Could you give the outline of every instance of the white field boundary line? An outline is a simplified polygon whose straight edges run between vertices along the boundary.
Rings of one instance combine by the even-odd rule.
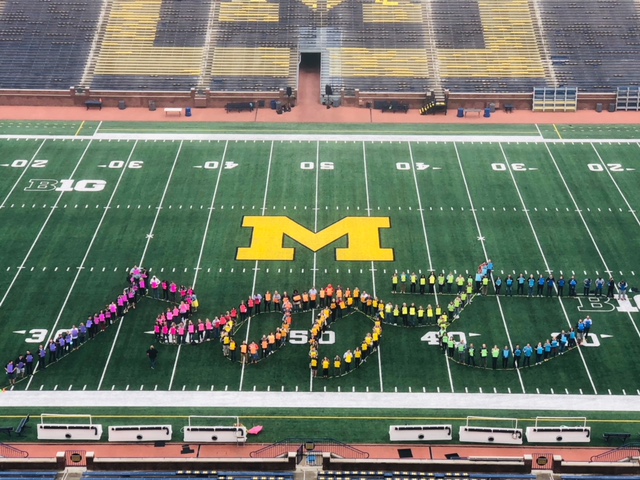
[[[640,403],[637,395],[609,395],[493,394],[435,393],[293,392],[257,392],[247,391],[240,395],[234,391],[165,391],[158,395],[149,391],[68,391],[64,390],[52,391],[28,391],[14,390],[0,396],[0,406],[7,415],[7,408],[55,408],[59,407],[85,409],[90,411],[105,407],[148,407],[159,413],[158,408],[182,406],[188,403],[188,408],[275,408],[281,411],[291,406],[298,408],[315,410],[329,406],[341,409],[355,409],[388,408],[392,410],[411,409],[434,410],[439,411],[445,408],[453,410],[493,410],[498,411],[513,410],[529,412],[542,411],[567,412],[567,405],[579,405],[580,412],[640,412]]]
[[[366,205],[367,217],[371,217],[371,213],[370,198],[368,182],[367,160],[366,153],[366,143],[362,141],[362,148],[364,169],[363,173],[364,175],[366,198]],[[381,351],[381,342],[379,342],[377,347],[378,359],[379,376],[380,392],[384,392],[384,387],[382,370]],[[372,287],[373,291],[372,292],[374,299],[377,295],[376,290],[375,265],[373,261],[371,261]]]
[[[237,134],[229,133],[213,134],[209,133],[197,134],[169,133],[165,134],[125,133],[106,133],[94,134],[95,139],[128,140],[136,139],[151,140],[209,140],[252,141],[343,141],[384,143],[389,142],[405,142],[409,141],[416,142],[422,141],[431,142],[449,142],[453,141],[481,143],[510,142],[536,142],[545,141],[543,137],[533,134],[528,136],[524,135],[487,136],[477,135],[435,135],[431,136],[415,134],[405,135],[383,134],[379,133],[369,134],[294,134],[276,133]]]
[[[420,191],[416,171],[414,156],[412,151],[411,142],[408,142],[409,151],[414,183],[416,190],[417,197],[421,220],[429,267],[429,271],[433,271],[433,265],[430,250],[424,215],[424,210],[422,205]],[[444,353],[444,358],[447,369],[451,392],[453,393],[455,389],[448,357],[446,350]],[[435,303],[438,304],[437,288],[434,284],[434,293]]]
[[[314,232],[318,232],[318,222],[319,200],[319,168],[320,146],[320,142],[316,142],[315,180],[315,189],[314,212]],[[313,254],[312,283],[312,287],[316,289],[317,269],[317,253],[315,250]],[[313,392],[313,372],[310,367],[309,377],[310,375],[310,382],[309,391]],[[311,308],[311,323],[313,323],[315,314],[315,310]]]
[[[160,200],[158,207],[155,214],[153,222],[151,227],[138,265],[143,265],[144,259],[156,225],[173,174],[182,148],[183,142],[180,142],[177,152]],[[120,318],[120,319],[116,333],[114,338],[98,384],[97,390],[101,390],[102,385],[113,354],[113,352],[117,343],[122,326],[124,322],[125,316]]]
[[[44,139],[25,167],[23,168],[21,173],[16,181],[0,205],[0,209],[4,208],[7,201],[21,181],[24,176],[27,172],[31,166],[33,162],[46,142]]]
[[[519,199],[535,240],[537,246],[544,263],[547,272],[551,273],[550,267],[541,245],[527,208],[512,170],[511,165],[502,145],[500,144],[500,149],[515,188]],[[578,351],[582,361],[590,383],[595,394],[598,393],[594,382],[582,351],[582,350],[578,344]],[[561,297],[556,295],[568,325],[571,329],[572,324]]]
[[[265,216],[267,208],[266,206],[271,175],[271,169],[273,157],[274,143],[272,140],[270,147],[265,186],[265,190],[263,198],[263,204],[261,210],[261,216]],[[257,278],[259,269],[258,268],[259,262],[256,260],[254,268],[254,274],[252,284],[251,295],[254,296],[257,282]],[[239,385],[239,391],[242,391],[246,364],[243,362],[241,367],[241,371]],[[245,340],[248,344],[251,324],[251,315],[248,320]]]
[[[534,143],[569,144],[638,144],[638,138],[628,139],[603,139],[599,138],[585,139],[570,139],[544,138],[539,135],[429,135],[386,134],[382,133],[370,134],[315,134],[253,133],[241,134],[223,133],[219,134],[205,133],[200,134],[171,132],[161,133],[98,133],[102,121],[93,135],[80,136],[66,135],[51,135],[1,134],[0,139],[11,140],[70,140],[75,141],[83,139],[108,140],[171,141],[242,141],[253,142],[257,141],[268,142],[275,141],[298,142],[313,142],[317,141],[332,142],[341,141],[383,143],[411,142],[418,143],[459,143],[488,144],[497,143],[508,144],[512,143],[521,144]]]
[[[198,275],[201,269],[201,264],[204,250],[213,212],[222,173],[225,162],[228,147],[228,143],[226,141],[220,162],[214,190],[210,204],[209,209],[199,253],[197,263],[195,269],[194,278],[191,286],[195,291]],[[172,389],[182,345],[181,343],[178,347],[176,354],[168,388],[169,392]]]
[[[586,220],[583,215],[582,211],[579,207],[569,187],[555,158],[548,145],[546,145],[547,152],[554,165],[573,204],[575,210],[578,214],[595,249],[607,273],[608,273],[610,277],[612,272],[606,262],[590,229]],[[592,145],[595,152],[604,168],[608,173],[611,179],[630,211],[634,211],[633,210],[623,193],[609,171],[599,153],[595,148],[596,147]],[[640,331],[632,316],[631,312],[627,312],[630,320],[638,336],[640,337]],[[640,226],[640,223],[634,212],[634,217]]]
[[[110,210],[110,206],[126,171],[136,149],[138,142],[136,141],[133,146],[127,159],[122,169],[98,224],[96,228],[82,260],[70,287],[60,309],[50,333],[44,345],[47,345],[56,333],[56,329],[62,317],[64,311],[79,278],[84,268],[84,266],[106,216]],[[30,376],[30,378],[24,390],[28,390],[35,375]],[[37,364],[34,370],[34,374],[37,372]]]
[[[23,269],[44,230],[53,214],[56,210],[57,206],[62,198],[64,192],[60,192],[54,204],[51,208],[44,222],[31,245],[12,280],[9,285],[5,290],[4,294],[0,300],[0,307],[2,307],[17,279]],[[7,196],[0,207],[1,209],[13,191],[22,178],[44,144],[43,142],[38,149],[32,158]],[[89,141],[73,170],[69,176],[69,179],[72,179],[85,156],[91,144],[91,141]]]
[[[481,231],[473,200],[470,191],[456,142],[453,144],[454,148],[468,198],[476,227],[481,244],[485,260],[489,259],[486,248],[484,238]],[[513,351],[513,344],[507,324],[506,319],[501,303],[500,297],[496,295],[496,297],[501,317],[511,351]],[[521,387],[522,393],[526,393],[526,389],[522,377],[520,369],[516,369],[516,370]],[[493,282],[493,274],[492,276],[492,284]]]
[[[639,139],[578,139],[574,140],[556,139],[546,139],[539,135],[438,135],[416,134],[388,134],[380,133],[364,134],[334,133],[330,134],[302,133],[298,134],[286,133],[189,133],[172,132],[158,133],[126,133],[98,132],[102,125],[102,121],[95,132],[91,135],[54,135],[0,134],[0,140],[72,140],[91,139],[105,141],[130,141],[134,140],[149,141],[241,141],[260,142],[283,141],[290,142],[341,141],[386,143],[393,142],[422,142],[426,143],[435,142],[441,143],[446,142],[493,143],[539,143],[543,142],[556,143],[636,143]]]

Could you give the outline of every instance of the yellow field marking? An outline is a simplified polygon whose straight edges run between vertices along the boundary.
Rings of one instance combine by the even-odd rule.
[[[559,139],[562,139],[562,137],[556,125],[557,124],[553,124],[553,126],[557,134]]]
[[[82,122],[79,127],[75,134],[75,136],[78,136],[82,129],[83,129],[85,122],[86,121],[82,121]]]
[[[295,248],[283,247],[285,236],[315,252],[344,237],[348,236],[348,248],[335,248],[335,257],[337,261],[394,261],[394,249],[381,247],[380,229],[387,229],[391,227],[390,217],[346,217],[318,232],[311,231],[286,216],[244,216],[242,226],[253,229],[250,246],[237,248],[236,260],[271,260],[292,261],[295,256]]]

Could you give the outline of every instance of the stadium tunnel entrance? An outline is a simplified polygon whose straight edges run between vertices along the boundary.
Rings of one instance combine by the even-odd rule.
[[[298,83],[298,103],[308,105],[318,105],[322,103],[325,92],[325,86],[321,86],[321,74],[322,56],[321,52],[315,51],[311,52],[301,52],[300,57]]]

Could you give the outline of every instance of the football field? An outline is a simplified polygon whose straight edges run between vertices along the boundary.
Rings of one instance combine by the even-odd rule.
[[[594,323],[584,345],[529,368],[490,368],[474,368],[450,359],[437,344],[435,324],[409,327],[384,324],[380,346],[360,367],[345,375],[313,378],[309,368],[309,330],[318,310],[294,313],[289,344],[254,365],[226,359],[219,341],[182,345],[158,343],[153,332],[155,320],[171,303],[148,297],[90,341],[15,385],[16,390],[157,390],[498,393],[640,395],[640,296],[632,292],[638,287],[640,130],[632,127],[478,126],[352,126],[282,127],[230,125],[38,124],[4,123],[0,125],[0,317],[3,327],[0,345],[4,364],[70,330],[112,303],[127,285],[127,274],[134,265],[141,265],[159,278],[194,288],[200,305],[192,320],[215,319],[256,293],[306,291],[332,284],[366,292],[386,303],[446,307],[456,296],[447,292],[392,294],[392,273],[475,275],[480,263],[492,258],[495,277],[529,275],[567,279],[563,298],[520,295],[499,295],[475,296],[448,328],[456,340],[503,349],[544,342],[590,315]],[[355,311],[336,321],[322,337],[319,356],[331,359],[357,347],[373,324],[368,316]],[[281,324],[281,314],[262,313],[241,324],[233,335],[239,340],[258,341]],[[630,284],[628,300],[596,295],[595,282],[600,277]],[[159,349],[158,367],[151,370],[145,353],[152,343]],[[568,297],[571,276],[577,278],[577,297]],[[587,295],[582,287],[586,277],[594,281]]]

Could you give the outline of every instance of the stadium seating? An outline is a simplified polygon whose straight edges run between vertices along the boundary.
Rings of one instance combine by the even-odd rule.
[[[55,480],[59,472],[51,471],[32,471],[26,470],[24,471],[0,471],[0,480]]]
[[[131,84],[136,89],[163,90],[185,90],[197,86],[203,71],[202,61],[210,3],[191,0],[180,1],[176,6],[173,1],[153,0],[111,0],[110,8],[105,14],[105,24],[98,34],[99,46],[92,61],[92,76],[85,78],[86,83],[97,89],[132,89]]]
[[[221,91],[276,91],[286,85],[296,87],[299,52],[321,52],[321,85],[331,84],[336,91],[389,92],[419,92],[444,87],[456,92],[531,92],[533,87],[575,86],[581,91],[614,93],[617,87],[635,86],[640,75],[640,62],[635,61],[640,37],[640,15],[635,2],[619,0],[510,0],[498,1],[458,0],[433,0],[427,3],[414,0],[218,0],[3,0],[0,19],[0,89],[66,89],[81,84],[96,90],[134,90],[187,91],[193,87]]]
[[[362,5],[363,13],[363,22],[368,23],[414,23],[423,21],[423,10],[421,5],[417,3],[412,3],[405,1],[379,0],[375,0],[375,3],[366,3]]]
[[[327,470],[318,472],[318,480],[430,480],[450,480],[459,479],[470,480],[534,480],[536,475],[504,474],[473,474],[457,472],[442,473],[411,471],[342,471]]]
[[[559,2],[552,0],[543,0],[538,2],[540,6],[540,16],[547,46],[552,60],[557,85],[574,85],[591,92],[603,91],[612,92],[618,86],[624,86],[637,83],[629,79],[638,78],[640,71],[640,65],[632,59],[637,56],[640,34],[640,15],[636,2],[613,0],[600,1],[590,0]]]
[[[279,6],[273,3],[269,3],[265,0],[247,0],[235,1],[224,1],[220,3],[219,22],[279,22]]]
[[[212,480],[294,480],[294,474],[287,472],[260,472],[259,476],[254,472],[232,471],[206,471],[200,470],[196,471],[184,470],[171,472],[117,471],[87,471],[83,473],[82,480],[119,480],[131,478],[138,480],[178,480],[201,479],[205,477]],[[4,480],[1,476],[0,480]]]
[[[437,7],[432,21],[436,27],[442,26],[447,34],[448,42],[438,46],[437,54],[439,63],[439,69],[444,85],[451,89],[468,91],[483,90],[511,90],[511,79],[527,79],[544,83],[546,77],[542,55],[542,45],[536,32],[529,0],[512,0],[505,2],[475,2],[475,9],[471,8],[472,15],[468,18],[461,8],[455,11],[438,1],[433,5]],[[461,48],[457,41],[464,36],[456,30],[460,26],[465,26],[473,32],[470,48]],[[473,87],[471,80],[491,78],[503,82],[492,88],[486,84],[480,83],[478,88]],[[481,33],[482,43],[477,35]]]
[[[15,0],[7,0],[0,14],[0,56],[3,60],[0,64],[0,89],[35,89],[68,90],[70,86],[77,84],[82,75],[91,46],[94,31],[99,21],[101,2],[90,0],[58,0],[51,2]]]

